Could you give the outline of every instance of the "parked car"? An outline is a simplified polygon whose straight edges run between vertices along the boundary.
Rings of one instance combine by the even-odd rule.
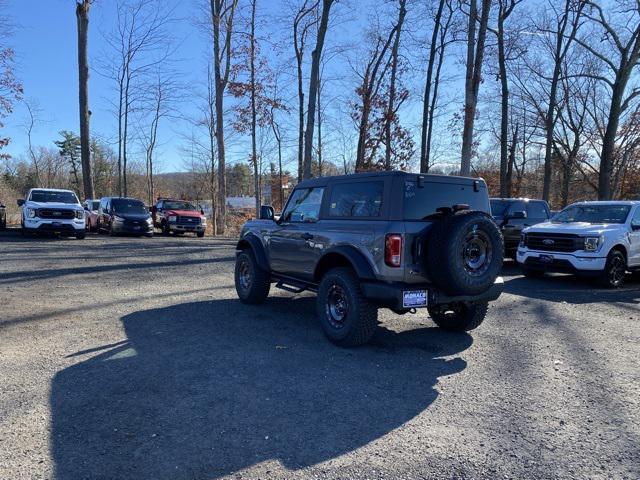
[[[0,201],[0,230],[2,230],[6,229],[6,221],[7,223],[6,216],[6,207],[2,201]]]
[[[100,201],[98,212],[98,233],[104,232],[114,235],[124,233],[143,235],[149,237],[153,237],[153,224],[151,216],[144,203],[140,200],[132,198],[116,197],[103,197]]]
[[[548,221],[551,217],[551,211],[546,201],[523,198],[494,198],[490,199],[492,215],[501,230],[503,235],[505,248],[505,257],[516,258],[517,248],[520,241],[521,233],[524,228]]]
[[[88,231],[97,231],[98,213],[100,201],[96,200],[89,199],[82,203],[85,211],[86,229]]]
[[[551,221],[527,228],[523,232],[517,255],[517,260],[526,276],[541,276],[546,272],[565,272],[596,277],[604,287],[618,287],[623,284],[626,271],[640,269],[640,201],[607,201],[605,202],[584,202],[572,204],[553,217]]]
[[[198,208],[193,204],[187,201],[170,199],[159,199],[151,210],[155,227],[161,229],[163,234],[167,235],[172,232],[178,234],[182,234],[186,232],[196,233],[197,237],[203,237],[205,233],[207,222],[202,210]]]
[[[275,221],[273,207],[263,206],[259,220],[251,220],[244,225],[236,248],[235,283],[237,293],[242,303],[259,304],[266,299],[272,282],[278,288],[297,293],[306,290],[317,292],[316,309],[323,331],[332,342],[346,347],[366,343],[376,330],[378,308],[385,307],[401,314],[425,307],[436,324],[447,330],[466,331],[479,327],[486,315],[489,301],[497,299],[502,289],[502,279],[496,279],[503,260],[502,235],[491,217],[486,184],[480,179],[395,172],[377,172],[306,180],[297,185],[288,200],[281,217]]]
[[[36,188],[30,190],[24,199],[17,200],[17,204],[21,207],[21,231],[23,235],[46,232],[74,236],[78,239],[85,239],[85,222],[84,211],[75,193],[69,190]]]

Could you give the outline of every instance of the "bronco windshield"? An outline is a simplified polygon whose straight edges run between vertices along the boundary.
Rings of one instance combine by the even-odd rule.
[[[112,206],[115,213],[124,214],[143,214],[148,213],[144,205],[141,201],[136,200],[124,199],[112,199]]]
[[[627,205],[606,204],[608,205],[575,205],[567,207],[551,219],[553,223],[571,223],[578,222],[594,224],[621,224],[625,223],[631,207]]]
[[[63,191],[32,190],[30,200],[34,202],[45,203],[54,203],[77,204],[79,203],[78,199],[73,192]]]
[[[164,201],[164,208],[168,210],[180,210],[193,211],[197,211],[197,208],[192,204],[188,202],[180,201]]]

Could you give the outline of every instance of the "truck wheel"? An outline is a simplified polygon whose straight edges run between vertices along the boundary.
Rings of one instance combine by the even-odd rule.
[[[79,240],[85,239],[86,233],[84,232],[80,232],[82,233],[77,233],[75,234],[75,238]]]
[[[202,232],[197,232],[197,237],[200,238],[204,237],[205,233],[204,231]]]
[[[476,328],[482,323],[486,316],[488,308],[488,302],[472,303],[461,303],[463,302],[444,306],[428,307],[428,311],[430,316],[436,325],[445,330],[461,332],[472,330]]]
[[[367,343],[373,335],[377,326],[377,319],[378,309],[363,296],[358,278],[350,268],[340,267],[331,270],[325,274],[320,283],[317,299],[317,313],[322,328],[325,334],[334,344],[345,347],[361,345]]]
[[[166,222],[162,222],[161,224],[161,228],[162,234],[163,235],[167,236],[170,235],[170,231],[169,226]]]
[[[239,298],[242,303],[249,304],[262,304],[269,294],[270,286],[270,277],[269,273],[261,268],[258,264],[252,251],[248,250],[244,250],[236,257],[235,272],[235,287]]]
[[[545,274],[546,273],[542,270],[537,270],[522,266],[521,269],[524,276],[528,278],[542,278]]]
[[[618,250],[612,250],[607,257],[605,268],[598,278],[598,283],[602,286],[608,288],[619,288],[624,284],[627,265],[625,255]]]
[[[479,294],[489,289],[493,284],[503,264],[503,255],[504,251],[502,235],[494,221],[481,212],[465,210],[450,214],[445,214],[443,218],[436,222],[428,235],[427,243],[427,262],[432,281],[450,295],[469,294]]]

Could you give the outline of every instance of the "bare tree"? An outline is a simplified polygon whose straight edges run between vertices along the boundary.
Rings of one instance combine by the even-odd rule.
[[[474,127],[483,60],[487,28],[492,0],[482,0],[482,9],[479,22],[478,33],[476,38],[477,6],[477,0],[470,0],[469,19],[468,23],[465,88],[465,101],[460,174],[466,176],[470,175],[473,143]]]
[[[89,11],[93,0],[78,0],[76,4],[77,30],[78,40],[79,95],[80,130],[81,160],[84,194],[85,198],[90,199],[94,197],[93,184],[93,178],[91,174],[90,147],[90,113],[88,103],[88,86],[89,76],[88,53],[88,43]]]
[[[395,28],[395,34],[391,51],[391,67],[387,109],[385,120],[385,170],[391,170],[392,166],[391,158],[392,152],[392,125],[397,113],[397,109],[402,100],[396,105],[396,96],[398,69],[398,63],[399,49],[402,29],[406,14],[406,0],[398,0],[398,16]]]
[[[317,12],[320,0],[305,0],[295,14],[293,24],[293,41],[296,63],[297,95],[298,101],[298,174],[298,181],[302,180],[303,170],[304,142],[304,101],[303,78],[303,71],[304,55],[306,42],[310,29],[318,23],[319,19]]]
[[[622,116],[632,105],[633,100],[640,95],[640,87],[628,88],[632,73],[640,63],[640,2],[618,2],[618,8],[611,8],[606,14],[599,1],[585,0],[589,10],[584,15],[597,27],[596,34],[590,34],[588,38],[577,38],[576,42],[602,63],[604,70],[601,74],[591,74],[592,77],[604,83],[610,91],[608,111],[600,156],[598,187],[598,198],[602,200],[611,199],[613,194],[612,185],[612,174],[618,130]]]
[[[508,173],[510,152],[509,151],[509,83],[507,75],[507,49],[505,46],[505,23],[515,8],[522,0],[498,0],[497,28],[490,28],[490,30],[497,38],[498,61],[499,69],[499,76],[501,87],[501,111],[500,134],[500,196],[504,198],[510,196],[510,192],[508,188]],[[510,149],[514,152],[515,148]]]
[[[213,45],[215,89],[215,104],[216,118],[215,118],[218,165],[218,212],[216,229],[219,234],[224,234],[225,230],[226,212],[225,151],[224,126],[224,95],[229,79],[231,59],[231,45],[235,12],[238,4],[238,0],[210,0],[213,37]]]
[[[307,179],[311,177],[311,167],[313,143],[314,127],[319,75],[320,62],[329,20],[330,10],[335,0],[323,0],[323,5],[316,41],[316,45],[312,53],[312,61],[309,85],[309,92],[304,151],[303,164],[303,178]]]

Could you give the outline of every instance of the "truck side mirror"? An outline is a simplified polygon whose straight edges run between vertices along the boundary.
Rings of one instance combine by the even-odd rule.
[[[25,200],[23,199],[18,199],[17,201],[17,205],[21,207],[25,204]]]
[[[150,210],[152,214],[156,214],[157,210],[157,208],[155,205],[151,207]]]
[[[514,211],[516,212],[512,212],[509,216],[510,219],[526,219],[527,217],[527,215],[525,211]]]
[[[273,207],[268,205],[262,205],[260,211],[260,219],[263,220],[274,220],[275,215]]]

